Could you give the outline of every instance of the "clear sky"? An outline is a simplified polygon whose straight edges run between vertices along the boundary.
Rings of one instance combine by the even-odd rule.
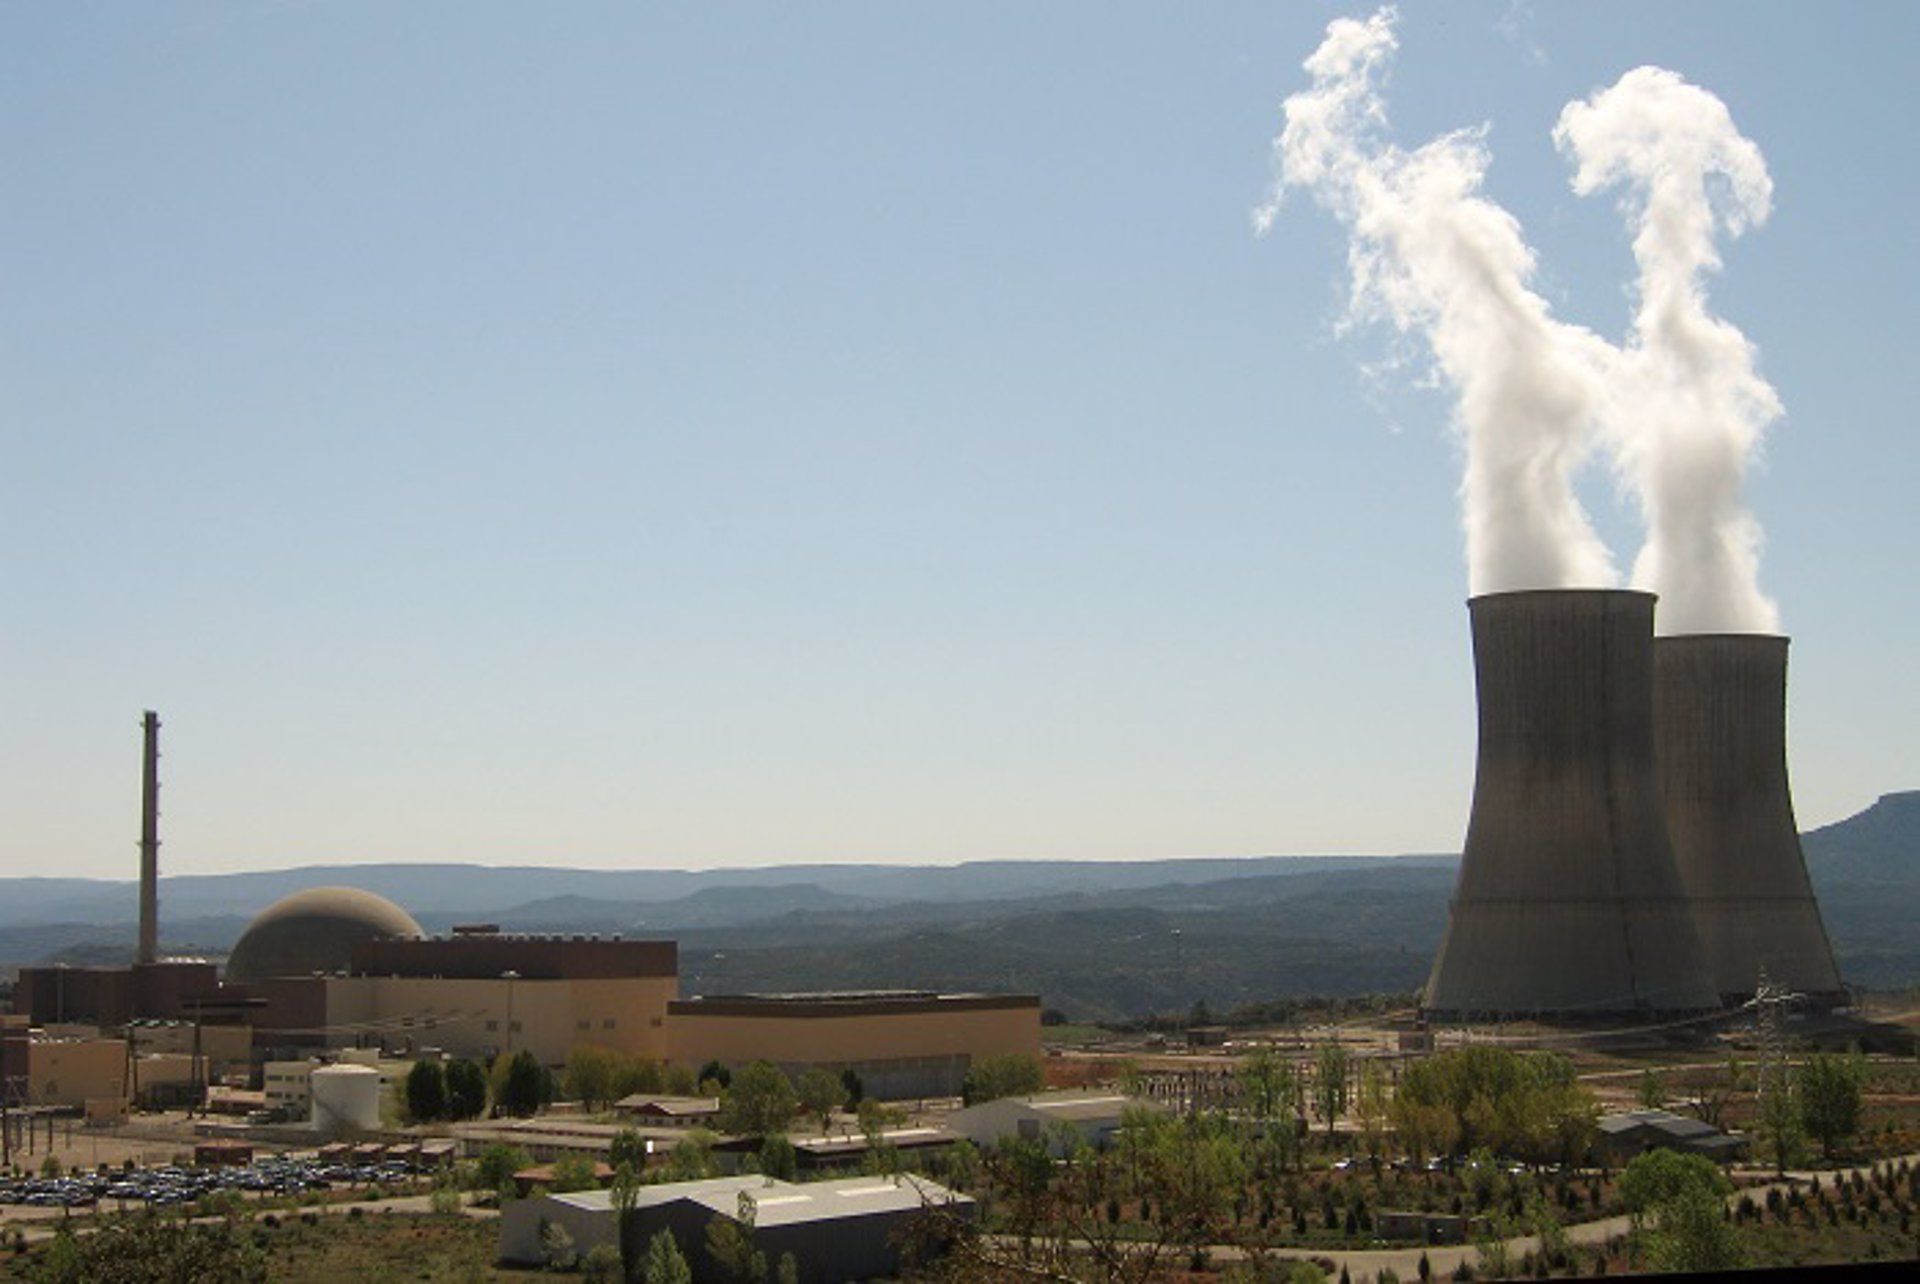
[[[1343,234],[1304,198],[1255,238],[1280,108],[1330,17],[1369,9],[1318,4],[778,5],[159,2],[0,7],[0,874],[133,875],[141,708],[162,711],[168,872],[399,858],[624,866],[1447,850],[1460,842],[1472,776],[1472,690],[1449,407],[1380,333],[1340,336]],[[1729,247],[1714,304],[1753,338],[1786,407],[1750,496],[1769,537],[1761,575],[1794,639],[1791,744],[1801,822],[1828,822],[1920,780],[1920,609],[1914,137],[1920,6],[1731,3],[1519,5],[1408,4],[1389,101],[1402,142],[1490,121],[1490,193],[1523,221],[1556,310],[1617,340],[1629,319],[1627,234],[1609,198],[1576,198],[1549,135],[1560,108],[1644,62],[1667,66],[1723,97],[1777,185],[1773,220]],[[1640,532],[1598,468],[1586,494],[1623,565]]]

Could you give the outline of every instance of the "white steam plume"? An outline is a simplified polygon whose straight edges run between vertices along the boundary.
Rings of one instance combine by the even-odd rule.
[[[1353,317],[1384,317],[1402,331],[1424,333],[1440,371],[1457,396],[1455,418],[1466,448],[1462,498],[1471,590],[1476,594],[1522,588],[1604,587],[1617,581],[1610,557],[1573,493],[1572,477],[1587,454],[1603,402],[1613,348],[1585,329],[1554,321],[1544,300],[1528,288],[1535,260],[1512,216],[1479,193],[1488,160],[1480,129],[1447,134],[1409,153],[1384,140],[1385,112],[1377,84],[1396,47],[1393,9],[1384,9],[1365,22],[1337,19],[1305,66],[1313,86],[1285,100],[1285,128],[1275,144],[1278,177],[1272,198],[1254,216],[1261,231],[1268,229],[1287,188],[1303,188],[1348,226]]]
[[[1746,468],[1764,429],[1782,410],[1773,388],[1755,371],[1755,350],[1738,328],[1709,313],[1703,277],[1720,266],[1715,233],[1737,236],[1769,214],[1772,186],[1759,148],[1739,133],[1721,99],[1666,70],[1641,66],[1590,99],[1567,105],[1554,132],[1555,143],[1577,165],[1572,187],[1582,196],[1620,184],[1638,268],[1633,334],[1619,360],[1603,422],[1618,469],[1641,507],[1648,535],[1632,572],[1635,585],[1658,592],[1660,632],[1773,632],[1778,626],[1776,607],[1758,589],[1759,527],[1741,501]]]

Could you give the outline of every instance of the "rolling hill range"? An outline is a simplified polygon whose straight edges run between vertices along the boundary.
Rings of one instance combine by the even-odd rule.
[[[1074,1017],[1108,1019],[1184,1010],[1201,999],[1214,1009],[1285,997],[1413,991],[1422,983],[1444,925],[1456,858],[1405,855],[1391,858],[1280,857],[1112,862],[977,862],[948,867],[816,865],[711,871],[616,871],[428,865],[359,865],[164,879],[163,928],[169,950],[215,954],[225,950],[257,910],[286,892],[334,882],[366,887],[404,904],[431,931],[482,918],[510,930],[674,936],[680,943],[685,992],[902,986],[1031,990]],[[1804,835],[1808,862],[1843,972],[1851,984],[1883,989],[1920,984],[1920,791],[1887,795],[1858,815]],[[133,936],[133,884],[60,879],[0,879],[0,968],[42,961],[97,963],[126,958]]]

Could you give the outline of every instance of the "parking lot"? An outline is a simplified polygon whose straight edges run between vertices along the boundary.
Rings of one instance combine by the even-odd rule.
[[[266,1157],[244,1166],[196,1168],[172,1165],[117,1171],[75,1173],[57,1177],[0,1178],[0,1218],[12,1213],[35,1216],[58,1210],[88,1210],[104,1205],[163,1207],[186,1204],[217,1192],[232,1191],[247,1195],[292,1195],[336,1189],[390,1186],[406,1182],[418,1175],[413,1166],[400,1160],[365,1164],[330,1163],[311,1158]]]

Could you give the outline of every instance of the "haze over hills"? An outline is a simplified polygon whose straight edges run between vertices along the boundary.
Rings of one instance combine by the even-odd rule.
[[[1202,999],[1218,1012],[1239,1004],[1289,997],[1413,991],[1424,981],[1445,923],[1456,858],[1281,857],[1104,862],[990,861],[943,867],[816,865],[709,871],[616,871],[424,865],[362,865],[163,879],[163,931],[170,950],[219,953],[229,946],[254,912],[289,891],[327,883],[359,885],[400,902],[431,931],[480,918],[510,930],[676,936],[681,944],[683,986],[688,993],[838,987],[1010,988],[1033,991],[1072,1016],[1107,1019],[1183,1010]],[[1804,834],[1808,865],[1848,983],[1880,989],[1920,984],[1920,791],[1889,794],[1855,817]],[[40,961],[103,962],[127,958],[133,937],[133,883],[57,879],[0,879],[0,968]]]

